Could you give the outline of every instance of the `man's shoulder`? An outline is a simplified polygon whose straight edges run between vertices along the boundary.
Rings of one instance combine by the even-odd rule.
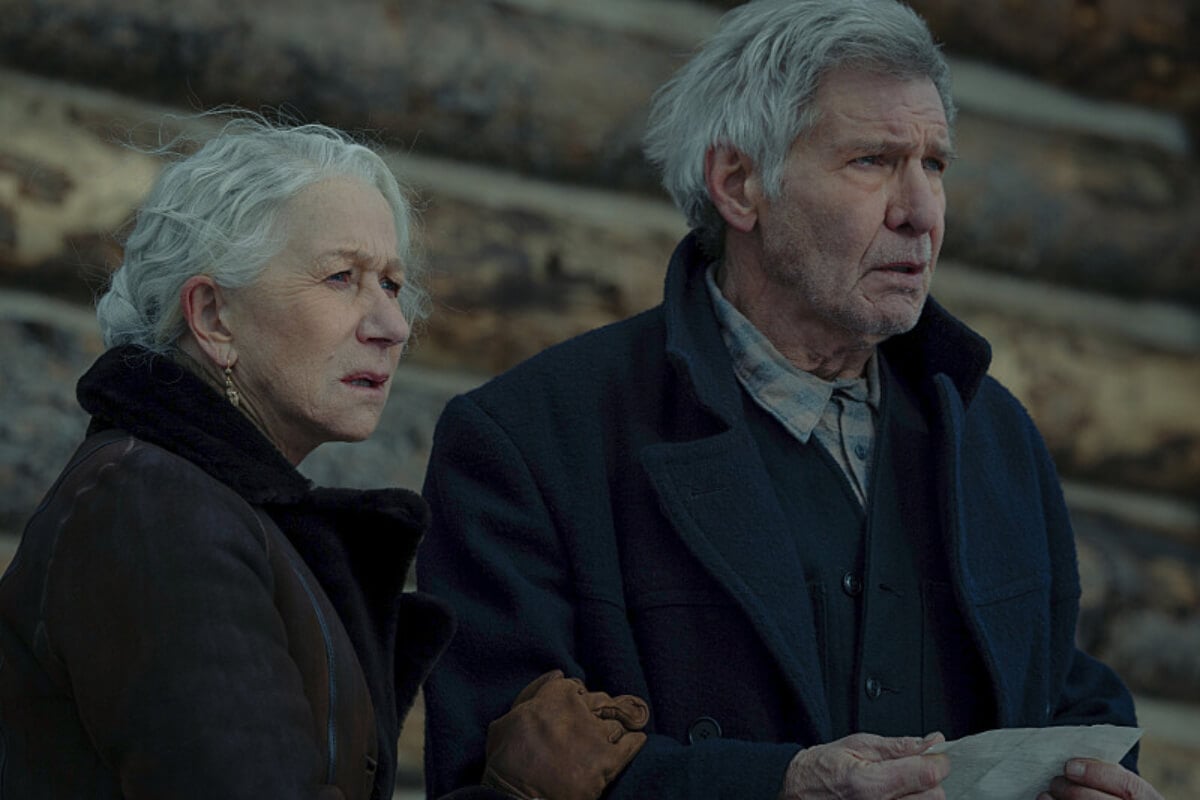
[[[1034,419],[1018,397],[991,375],[985,375],[966,414],[967,452],[975,456],[1004,457],[1024,463],[1030,459],[1041,460],[1045,457],[1046,445]]]
[[[591,330],[554,345],[521,362],[469,392],[466,396],[483,405],[491,405],[508,400],[517,401],[551,392],[576,393],[594,391],[596,387],[630,379],[649,365],[660,366],[665,348],[662,307],[657,306],[631,317]]]
[[[1035,427],[1030,415],[1020,399],[1009,389],[991,374],[983,375],[971,407],[971,413],[988,421],[1033,428]]]

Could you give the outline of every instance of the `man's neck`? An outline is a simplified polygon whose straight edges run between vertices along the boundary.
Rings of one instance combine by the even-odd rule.
[[[760,271],[729,269],[723,264],[718,267],[717,283],[726,299],[762,333],[794,367],[826,380],[861,377],[878,343],[864,340],[841,327],[824,320],[814,318],[803,309],[787,303],[788,289],[769,281]]]

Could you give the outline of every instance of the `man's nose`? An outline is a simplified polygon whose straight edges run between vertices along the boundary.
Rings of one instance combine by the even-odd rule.
[[[941,225],[945,209],[940,176],[927,170],[921,162],[914,162],[906,166],[896,177],[896,182],[887,212],[886,224],[891,230],[912,235],[924,235]]]

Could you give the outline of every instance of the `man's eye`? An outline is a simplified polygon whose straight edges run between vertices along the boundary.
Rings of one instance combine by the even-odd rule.
[[[852,160],[851,164],[870,166],[879,165],[883,163],[883,157],[878,155],[859,156]]]
[[[932,157],[924,159],[923,164],[927,170],[939,173],[945,173],[948,164],[942,159]]]

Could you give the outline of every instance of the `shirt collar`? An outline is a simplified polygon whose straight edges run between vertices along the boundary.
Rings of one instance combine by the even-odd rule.
[[[869,358],[864,377],[826,381],[810,373],[797,368],[781,354],[767,338],[725,298],[715,281],[716,263],[705,270],[705,280],[715,313],[738,380],[755,401],[771,414],[801,442],[807,443],[835,392],[839,392],[858,402],[865,401],[874,411],[879,409],[880,387],[877,352]]]

